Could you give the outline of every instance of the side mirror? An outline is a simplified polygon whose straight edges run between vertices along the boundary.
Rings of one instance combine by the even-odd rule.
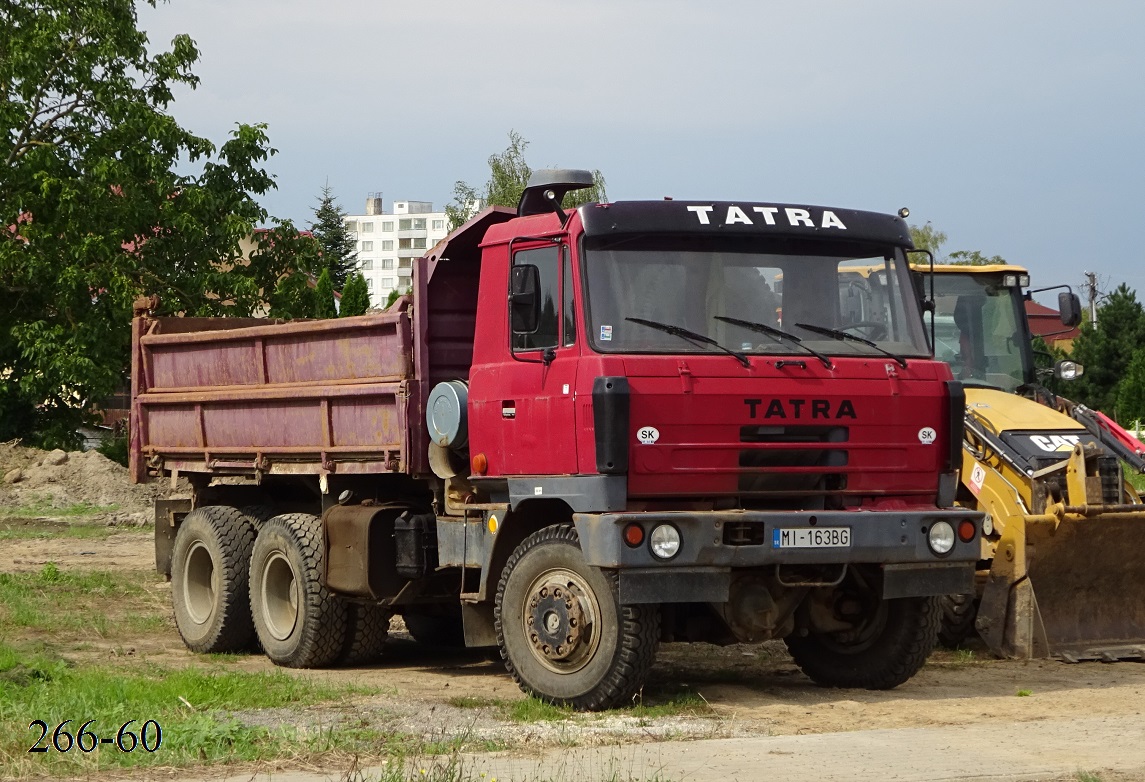
[[[1083,375],[1084,371],[1084,366],[1071,360],[1060,360],[1055,363],[1053,374],[1057,378],[1066,381],[1073,380]],[[1075,300],[1077,295],[1074,295]]]
[[[1066,291],[1058,293],[1058,303],[1061,321],[1064,326],[1070,327],[1074,327],[1080,324],[1082,316],[1080,300],[1077,294]]]
[[[538,329],[540,315],[539,274],[537,265],[523,264],[511,267],[509,303],[510,309],[511,328],[514,333],[533,333]]]

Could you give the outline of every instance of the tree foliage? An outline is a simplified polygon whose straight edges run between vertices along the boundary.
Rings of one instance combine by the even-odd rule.
[[[940,252],[941,248],[947,241],[947,235],[936,229],[929,222],[922,226],[908,226],[914,246],[917,250],[926,250],[932,253],[935,263],[939,263],[941,258]]]
[[[1121,409],[1121,401],[1131,405],[1144,392],[1136,385],[1142,381],[1130,371],[1130,366],[1145,343],[1145,310],[1137,300],[1134,291],[1122,283],[1099,309],[1096,329],[1088,322],[1082,324],[1080,336],[1074,341],[1071,357],[1084,366],[1084,374],[1065,389],[1065,394],[1074,400],[1123,420],[1134,412]]]
[[[354,273],[343,288],[339,313],[341,317],[347,317],[365,314],[370,306],[369,290],[364,276],[360,273]]]
[[[322,269],[315,286],[315,301],[314,318],[334,318],[338,316],[337,307],[335,301],[334,290],[330,273],[327,269]]]
[[[247,262],[240,254],[240,242],[268,217],[256,199],[275,185],[262,166],[272,153],[264,126],[239,124],[221,147],[180,127],[168,112],[175,86],[194,87],[199,83],[190,68],[199,55],[190,37],[178,35],[169,50],[150,55],[146,35],[137,28],[134,0],[3,0],[0,4],[0,155],[0,373],[0,438],[36,436],[41,444],[73,444],[75,427],[92,405],[122,386],[127,372],[132,301],[140,294],[160,294],[163,312],[193,315],[245,315],[264,306],[267,293],[297,262],[284,251],[296,232],[288,223],[275,226],[278,245],[259,248]]]
[[[491,174],[482,189],[458,180],[454,188],[454,201],[445,207],[451,230],[457,228],[472,216],[476,204],[478,209],[494,205],[516,208],[533,171],[525,160],[525,150],[529,144],[517,131],[509,131],[509,145],[502,153],[492,155],[487,159]],[[606,184],[600,170],[592,170],[594,186],[570,192],[566,197],[565,209],[587,203],[607,202]]]
[[[355,270],[357,261],[357,244],[355,236],[347,228],[345,221],[346,213],[337,203],[329,184],[322,188],[318,206],[312,210],[315,218],[310,224],[310,230],[320,246],[320,266],[329,270],[334,289],[341,290]],[[313,269],[317,275],[322,269]]]

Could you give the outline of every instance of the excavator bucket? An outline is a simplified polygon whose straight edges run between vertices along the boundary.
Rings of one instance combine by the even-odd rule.
[[[1028,590],[1032,593],[1029,637],[1035,645],[1033,657],[1049,656],[1072,662],[1085,659],[1113,660],[1145,657],[1145,512],[1131,514],[1107,514],[1097,518],[1066,520],[1058,524],[1032,524],[1027,526]],[[1044,643],[1044,654],[1036,647]]]

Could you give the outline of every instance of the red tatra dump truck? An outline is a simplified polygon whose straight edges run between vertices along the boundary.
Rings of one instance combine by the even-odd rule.
[[[905,256],[912,249],[906,224],[897,216],[811,206],[671,200],[588,204],[566,213],[560,205],[566,193],[592,183],[587,171],[538,171],[515,211],[493,207],[474,217],[415,264],[412,295],[380,315],[302,322],[151,317],[142,303],[133,325],[131,464],[134,480],[187,478],[193,496],[156,504],[156,567],[171,578],[176,624],[188,648],[205,653],[260,648],[277,664],[304,668],[368,660],[380,652],[392,614],[401,614],[415,638],[498,647],[509,671],[526,692],[589,710],[625,703],[641,687],[661,640],[731,643],[783,638],[800,668],[819,684],[892,688],[916,673],[934,644],[939,617],[935,596],[972,590],[982,514],[953,507],[961,455],[964,394],[947,366],[931,357]],[[851,268],[882,291],[878,310],[854,290]]]

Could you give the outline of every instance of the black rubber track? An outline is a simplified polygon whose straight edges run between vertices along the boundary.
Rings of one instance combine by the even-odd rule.
[[[347,603],[347,622],[346,645],[338,662],[347,666],[367,664],[377,661],[381,656],[387,643],[389,627],[392,611],[383,606],[355,603]]]
[[[223,506],[204,506],[188,513],[179,528],[172,553],[172,595],[176,625],[185,644],[190,650],[200,653],[219,653],[247,651],[258,646],[249,606],[249,564],[256,531],[246,517],[236,509]],[[184,598],[186,559],[198,543],[210,556],[211,564],[218,577],[213,609],[207,619],[201,623],[194,620]]]
[[[334,663],[346,649],[348,604],[328,592],[321,582],[324,555],[321,522],[314,515],[295,513],[273,517],[260,527],[252,552],[250,589],[251,611],[259,640],[267,656],[275,663],[284,667],[303,668],[323,667]],[[283,639],[275,638],[270,631],[261,606],[263,567],[276,552],[282,554],[289,563],[298,587],[298,619],[289,635]]]
[[[885,600],[887,613],[885,625],[879,637],[866,648],[852,652],[837,649],[825,639],[812,634],[804,637],[789,636],[784,640],[797,665],[815,682],[824,686],[880,690],[894,688],[911,678],[923,665],[936,644],[940,613],[938,597],[918,597]]]
[[[525,539],[510,556],[499,580],[494,611],[495,627],[503,660],[509,672],[524,691],[542,700],[581,710],[600,710],[628,704],[643,685],[654,660],[660,637],[660,611],[658,606],[644,605],[622,606],[618,604],[618,579],[615,572],[603,571],[585,564],[575,527],[567,523],[544,528]],[[521,605],[506,606],[504,600],[508,583],[523,559],[532,551],[549,546],[559,546],[565,550],[558,555],[565,559],[561,566],[602,584],[605,592],[596,596],[602,607],[610,600],[617,619],[616,627],[602,627],[602,644],[615,644],[605,670],[597,679],[584,682],[584,692],[573,697],[559,697],[546,690],[544,679],[552,677],[575,676],[582,674],[557,674],[540,668],[540,664],[528,659],[520,661],[533,670],[527,674],[512,659],[506,643],[506,632],[525,633],[515,618],[521,615]]]
[[[953,649],[957,648],[976,633],[975,624],[978,603],[976,595],[948,595],[940,597],[941,611],[941,618],[938,639],[939,644],[947,648]]]

